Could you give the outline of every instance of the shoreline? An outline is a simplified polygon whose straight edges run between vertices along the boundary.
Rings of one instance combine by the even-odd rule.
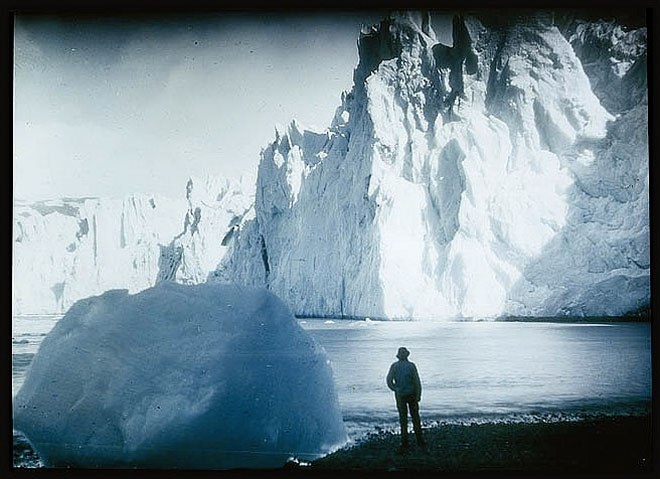
[[[398,432],[384,431],[371,433],[358,441],[312,462],[291,461],[280,470],[248,470],[259,475],[293,470],[315,474],[335,471],[343,474],[376,472],[387,473],[407,471],[429,471],[450,473],[544,473],[604,474],[611,475],[631,474],[642,475],[651,473],[655,466],[652,436],[653,428],[651,414],[630,416],[613,416],[566,421],[499,423],[445,424],[424,427],[424,432],[427,448],[416,447],[414,433],[410,437],[410,447],[406,453],[399,452],[400,438]],[[14,435],[14,471],[40,474],[59,470],[40,467],[38,457],[27,441]],[[219,471],[188,471],[194,474],[215,472],[230,473],[237,470]],[[85,472],[85,470],[67,469],[67,473]],[[122,469],[113,472],[121,473]]]
[[[407,453],[399,453],[400,437],[398,433],[385,432],[373,434],[356,444],[351,445],[310,463],[310,470],[377,471],[385,472],[429,470],[462,473],[490,472],[619,473],[650,473],[654,467],[651,415],[637,416],[618,416],[569,421],[506,424],[490,423],[463,425],[441,425],[423,429],[427,447],[423,449],[415,445],[414,433],[410,437],[411,445]]]

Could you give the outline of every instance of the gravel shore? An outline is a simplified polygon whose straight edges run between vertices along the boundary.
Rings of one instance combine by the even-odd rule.
[[[443,425],[424,430],[427,446],[424,450],[414,445],[414,434],[408,452],[399,452],[400,436],[392,433],[375,434],[359,444],[346,448],[313,462],[309,469],[321,470],[384,471],[429,470],[452,472],[535,472],[574,473],[649,473],[653,470],[651,416],[631,417],[616,417],[568,422],[460,425]]]
[[[651,415],[614,417],[573,421],[522,423],[492,423],[465,425],[448,424],[425,428],[426,449],[416,446],[413,434],[410,447],[406,453],[399,452],[400,435],[390,432],[375,433],[355,444],[310,463],[290,463],[281,470],[259,471],[180,471],[183,478],[188,475],[214,478],[247,474],[267,477],[300,473],[313,476],[345,477],[353,475],[361,477],[370,472],[378,474],[396,472],[423,471],[440,473],[506,473],[521,473],[594,474],[598,477],[608,476],[635,477],[650,475],[654,469]],[[40,468],[38,458],[25,439],[14,437],[14,464],[21,464],[22,477],[39,477],[50,472],[59,475],[61,471]],[[163,471],[127,470],[103,471],[95,470],[94,475],[114,477],[132,472],[133,477],[160,477]],[[87,474],[91,471],[69,469],[66,475]]]

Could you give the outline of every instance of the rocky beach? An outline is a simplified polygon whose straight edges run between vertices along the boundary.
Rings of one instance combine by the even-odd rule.
[[[375,471],[390,472],[401,471],[476,472],[574,473],[605,474],[650,473],[653,469],[652,424],[651,416],[629,416],[604,418],[565,422],[498,424],[444,425],[425,429],[426,449],[411,445],[407,453],[399,452],[399,435],[391,433],[376,433],[362,442],[336,452],[312,463],[310,469],[319,470]]]

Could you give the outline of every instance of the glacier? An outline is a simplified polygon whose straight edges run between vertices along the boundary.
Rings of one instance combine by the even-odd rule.
[[[183,285],[168,280],[132,295],[125,290],[114,290],[76,302],[43,340],[24,383],[14,399],[14,427],[24,433],[47,467],[190,469],[280,468],[291,458],[309,460],[320,457],[345,444],[348,440],[337,398],[331,365],[323,348],[298,323],[284,303],[264,289],[211,284]]]
[[[427,15],[408,12],[394,15],[362,31],[353,89],[344,94],[331,128],[324,132],[307,131],[295,121],[277,131],[275,140],[262,152],[255,195],[255,211],[213,279],[265,285],[288,303],[298,315],[402,319],[488,318],[506,316],[614,316],[635,313],[648,308],[650,295],[648,150],[645,28],[627,32],[614,23],[565,21],[560,26],[547,14],[508,18],[492,14],[453,16],[453,46],[438,42]],[[596,57],[586,71],[578,54]]]
[[[16,315],[37,314],[63,314],[78,300],[113,289],[127,289],[132,293],[148,288],[160,281],[169,280],[187,284],[195,284],[206,281],[208,274],[214,271],[227,249],[228,241],[245,215],[253,208],[253,187],[248,178],[219,178],[210,175],[202,178],[192,177],[185,183],[185,197],[169,197],[161,195],[137,194],[122,198],[67,198],[15,204],[13,226],[12,313]]]
[[[550,12],[499,15],[490,11],[453,16],[452,46],[439,42],[427,13],[397,12],[374,25],[364,26],[358,40],[359,60],[353,74],[354,86],[342,95],[331,125],[324,131],[307,129],[297,121],[276,128],[274,141],[262,150],[255,183],[235,189],[218,183],[188,182],[185,198],[167,201],[138,196],[114,203],[103,200],[72,200],[14,207],[14,314],[63,312],[78,299],[116,287],[138,291],[164,280],[194,285],[205,281],[265,287],[284,300],[297,316],[390,319],[455,319],[518,316],[617,316],[648,313],[650,302],[649,160],[646,27]],[[121,237],[135,233],[128,242]]]

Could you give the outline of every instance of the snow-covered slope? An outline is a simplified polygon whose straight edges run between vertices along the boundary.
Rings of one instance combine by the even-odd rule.
[[[645,30],[602,35],[604,24],[571,24],[571,31],[560,31],[550,15],[511,18],[489,16],[454,17],[452,46],[440,45],[425,15],[395,15],[361,33],[353,90],[345,95],[328,132],[309,132],[296,123],[278,131],[274,142],[263,151],[258,175],[254,218],[243,222],[214,278],[244,284],[265,284],[301,315],[406,318],[490,317],[504,315],[621,315],[649,306],[648,144],[645,63]],[[576,53],[609,62],[610,70],[593,66],[586,71]],[[609,71],[621,80],[614,82],[602,76]],[[625,54],[611,54],[616,43]],[[634,95],[623,94],[634,85]]]
[[[188,180],[185,198],[173,199],[149,195],[136,195],[121,199],[101,198],[66,199],[14,206],[13,276],[13,314],[63,314],[76,300],[118,288],[136,292],[153,285],[158,281],[171,279],[183,283],[197,283],[205,281],[208,273],[214,270],[227,248],[228,236],[253,203],[252,186],[236,181],[207,178]]]

